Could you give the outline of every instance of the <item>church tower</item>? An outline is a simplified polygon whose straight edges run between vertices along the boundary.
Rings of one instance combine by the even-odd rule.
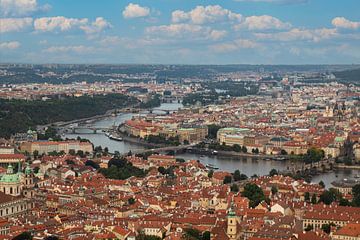
[[[26,164],[25,173],[23,177],[23,195],[28,198],[32,198],[34,195],[34,189],[35,185],[34,180],[35,176],[32,169],[31,168],[29,164],[29,163]]]
[[[227,222],[227,234],[230,239],[237,239],[237,219],[233,204],[232,202],[229,211],[228,209]]]

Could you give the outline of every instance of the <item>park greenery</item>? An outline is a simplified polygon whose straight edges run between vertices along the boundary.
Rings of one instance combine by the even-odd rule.
[[[143,170],[133,166],[133,165],[124,158],[118,157],[114,157],[114,158],[110,160],[108,164],[108,168],[100,168],[99,171],[102,174],[107,178],[114,179],[118,179],[123,180],[128,178],[132,176],[138,177],[142,177],[146,176],[146,172]]]
[[[207,126],[208,128],[208,135],[207,137],[211,139],[216,139],[217,137],[217,133],[220,128],[221,130],[221,126],[215,124],[212,124]]]
[[[250,201],[249,206],[250,204],[250,207],[254,208],[260,203],[263,201],[267,200],[263,191],[260,187],[253,183],[249,183],[244,186],[244,189],[242,193],[242,196],[248,198]]]
[[[165,136],[161,135],[148,135],[143,139],[149,143],[156,144],[163,144],[176,146],[180,145],[179,138],[178,136],[166,138]]]
[[[90,117],[97,115],[105,114],[108,110],[125,107],[136,103],[139,101],[135,98],[120,94],[110,94],[106,95],[83,96],[79,97],[66,97],[62,99],[53,99],[45,101],[37,100],[32,101],[20,100],[10,100],[0,99],[0,137],[10,137],[12,134],[20,132],[25,132],[30,128],[34,129],[38,125],[42,125],[62,121],[67,121]],[[49,132],[45,134],[54,134]],[[45,139],[48,136],[44,136]]]
[[[161,105],[161,101],[160,96],[161,95],[155,94],[151,96],[149,100],[145,102],[141,102],[139,106],[139,107],[143,109],[147,109],[157,107]]]

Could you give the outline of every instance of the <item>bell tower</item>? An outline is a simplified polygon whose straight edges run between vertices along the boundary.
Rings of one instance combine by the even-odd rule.
[[[230,239],[236,239],[237,237],[237,219],[233,204],[233,202],[232,202],[229,211],[228,209],[227,222],[227,234]]]
[[[34,195],[34,189],[35,185],[34,180],[35,176],[32,169],[31,168],[29,164],[29,163],[26,164],[25,173],[23,179],[23,195],[28,198],[32,198]]]

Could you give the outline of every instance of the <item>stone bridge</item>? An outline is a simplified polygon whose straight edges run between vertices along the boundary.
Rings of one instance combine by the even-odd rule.
[[[318,162],[308,163],[310,164],[304,164],[300,166],[290,167],[288,170],[294,173],[299,173],[306,172],[304,173],[310,172],[315,170],[320,172],[324,172],[327,170],[332,170],[335,164],[335,159],[333,158],[329,158],[331,159],[325,159]]]

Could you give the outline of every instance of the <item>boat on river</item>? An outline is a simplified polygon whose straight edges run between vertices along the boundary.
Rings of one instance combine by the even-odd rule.
[[[212,164],[207,164],[206,167],[210,170],[218,170],[219,168]]]
[[[123,141],[123,138],[121,137],[110,134],[108,137],[110,138],[108,139],[119,141]]]

